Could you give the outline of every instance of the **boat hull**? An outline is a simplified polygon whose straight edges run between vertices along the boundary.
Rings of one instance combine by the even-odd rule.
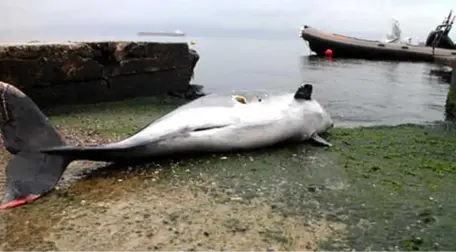
[[[326,50],[331,49],[333,53],[332,57],[343,58],[354,58],[376,60],[391,60],[404,61],[427,62],[433,62],[435,57],[452,57],[456,56],[456,50],[445,49],[439,48],[435,48],[434,53],[432,47],[410,45],[395,43],[384,43],[379,41],[362,39],[335,34],[315,29],[305,25],[301,30],[301,38],[308,42],[311,50],[320,56],[324,56]]]

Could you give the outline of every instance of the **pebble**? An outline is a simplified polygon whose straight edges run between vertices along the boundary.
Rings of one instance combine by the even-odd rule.
[[[306,248],[308,251],[312,249],[312,245],[309,241],[308,243],[307,241]]]
[[[221,160],[224,160],[229,159],[225,156],[220,157]]]
[[[245,227],[237,227],[233,230],[236,232],[246,232],[247,230],[247,228]]]

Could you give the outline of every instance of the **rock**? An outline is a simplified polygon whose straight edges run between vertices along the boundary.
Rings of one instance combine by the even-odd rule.
[[[452,71],[453,70],[439,69],[431,69],[429,74],[432,75],[436,76],[441,78],[442,81],[447,83],[451,83]]]
[[[178,92],[168,92],[168,95],[175,97],[192,100],[193,99],[204,96],[205,94],[203,91],[203,86],[194,84],[190,84],[187,88],[188,89]]]
[[[199,59],[199,55],[185,43],[129,42],[69,42],[67,43],[41,43],[0,46],[0,81],[7,82],[19,88],[36,102],[40,106],[45,106],[59,104],[92,103],[103,101],[117,100],[141,96],[159,95],[171,93],[188,93],[190,89],[189,83],[193,75],[193,71]],[[190,95],[185,95],[185,97],[195,97],[194,92]]]

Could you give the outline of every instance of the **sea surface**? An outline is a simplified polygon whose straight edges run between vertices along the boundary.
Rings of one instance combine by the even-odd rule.
[[[435,64],[419,63],[335,59],[329,60],[310,57],[310,50],[305,42],[299,38],[298,28],[295,35],[282,38],[247,38],[239,36],[213,37],[208,36],[156,37],[137,36],[135,31],[121,33],[117,35],[113,32],[99,35],[95,34],[86,35],[82,33],[72,34],[68,30],[65,34],[59,33],[40,35],[21,34],[15,37],[6,37],[5,34],[0,38],[1,42],[38,40],[43,41],[122,40],[142,40],[180,42],[196,42],[191,47],[197,50],[200,56],[192,83],[203,85],[206,92],[221,92],[241,90],[255,90],[294,91],[301,83],[312,83],[314,87],[314,97],[327,108],[338,126],[394,125],[404,123],[423,123],[444,119],[444,106],[449,85],[443,82],[437,77],[429,75],[430,70],[438,68]]]
[[[429,76],[430,70],[438,67],[432,64],[397,62],[381,62],[361,60],[328,60],[309,57],[310,51],[305,43],[298,37],[293,40],[218,39],[196,38],[195,48],[201,57],[196,70],[194,82],[206,86],[206,91],[215,92],[222,90],[254,89],[294,91],[302,83],[314,83],[314,97],[326,107],[338,125],[375,125],[384,124],[419,123],[444,119],[444,106],[449,85],[444,83],[438,78]]]

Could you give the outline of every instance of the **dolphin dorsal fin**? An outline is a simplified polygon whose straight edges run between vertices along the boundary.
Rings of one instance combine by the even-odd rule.
[[[311,100],[312,93],[313,89],[313,86],[310,84],[303,84],[305,85],[301,85],[295,93],[294,98],[297,99]]]

